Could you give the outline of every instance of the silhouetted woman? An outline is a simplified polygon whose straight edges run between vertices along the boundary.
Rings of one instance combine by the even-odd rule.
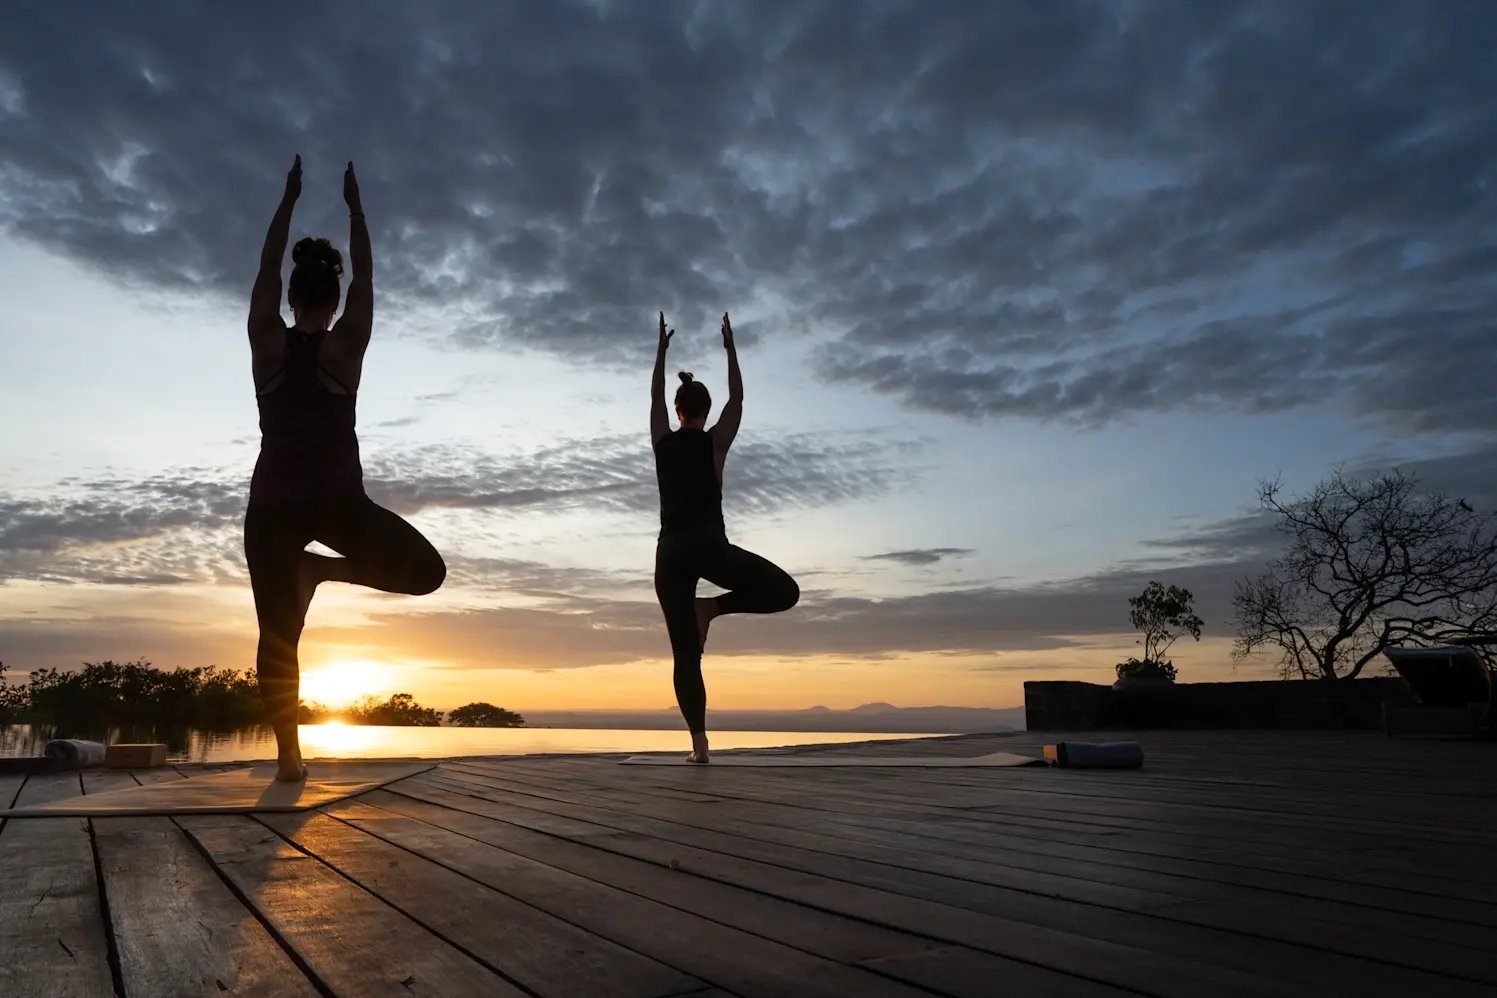
[[[350,254],[353,271],[342,316],[332,323],[339,304],[342,255],[325,239],[304,238],[295,245],[287,300],[296,321],[288,328],[280,315],[281,270],[292,212],[301,188],[301,162],[297,155],[266,238],[251,298],[248,326],[262,440],[245,519],[245,549],[260,630],[256,667],[262,696],[278,745],[278,780],[296,781],[306,777],[298,740],[299,672],[297,647],[316,585],[326,581],[349,582],[393,593],[426,594],[441,586],[446,570],[441,556],[415,528],[366,497],[355,427],[355,406],[363,359],[373,329],[372,252],[352,162],[344,176],[344,196],[350,212]],[[344,556],[333,559],[304,550],[315,539]]]
[[[770,614],[790,609],[799,600],[799,587],[788,574],[768,560],[728,543],[721,507],[724,462],[742,418],[742,380],[728,314],[723,315],[721,330],[728,361],[729,398],[717,423],[709,430],[704,428],[712,403],[707,388],[684,372],[674,401],[681,428],[671,431],[664,396],[666,351],[674,330],[668,331],[661,313],[658,348],[652,383],[651,431],[661,502],[661,531],[658,539],[654,583],[667,626],[674,659],[674,684],[679,706],[693,738],[692,762],[708,763],[708,742],[705,730],[706,694],[700,665],[710,623],[717,616],[734,613]],[[696,598],[696,587],[701,577],[729,591],[715,598]]]

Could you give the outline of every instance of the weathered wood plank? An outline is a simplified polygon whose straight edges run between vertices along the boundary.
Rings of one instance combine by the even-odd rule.
[[[338,994],[519,996],[520,989],[316,860],[293,848],[265,826],[242,816],[181,816],[172,819],[190,835],[236,888],[238,895],[253,904],[279,937],[297,953],[305,967],[328,989]]]
[[[1251,903],[1265,892],[1277,891],[1319,901],[1340,903],[1497,928],[1497,888],[1477,893],[1472,901],[1404,890],[1395,890],[1326,877],[1318,864],[1297,861],[1294,875],[1275,873],[1263,859],[1241,866],[1237,854],[1225,853],[1234,864],[1199,862],[1172,856],[1157,858],[1098,845],[1074,846],[1045,836],[1008,834],[996,828],[978,831],[925,821],[897,821],[875,815],[847,816],[834,811],[785,806],[769,798],[765,801],[720,801],[704,814],[791,829],[821,832],[845,840],[873,842],[915,855],[936,854],[981,868],[993,862],[1037,871],[1181,894],[1180,879],[1207,885],[1217,899],[1232,896]],[[1328,916],[1337,922],[1349,919],[1372,931],[1408,931],[1409,923],[1375,925],[1362,918],[1358,909],[1346,914],[1327,908]],[[560,774],[554,781],[531,775],[526,785],[567,790],[572,782]],[[628,809],[640,806],[623,792],[589,792],[589,797],[609,799]],[[1451,934],[1437,922],[1424,935],[1441,942]]]
[[[643,998],[701,988],[704,982],[579,929],[555,917],[368,833],[325,814],[260,815],[258,819],[445,939],[449,940],[539,995],[587,998],[602,994]]]
[[[330,810],[340,818],[371,829],[376,835],[399,814],[455,830],[478,840],[597,881],[835,961],[872,966],[893,977],[955,995],[988,996],[993,981],[1001,979],[1028,995],[1080,995],[1078,979],[962,947],[942,947],[897,931],[797,905],[765,894],[693,876],[689,870],[671,870],[668,866],[624,856],[572,840],[546,835],[512,824],[492,821],[392,794],[376,792],[357,801],[333,806]],[[941,952],[949,966],[918,959],[922,954]]]
[[[1212,927],[1295,942],[1309,935],[1322,947],[1373,960],[1384,959],[1388,950],[1382,941],[1394,933],[1419,942],[1400,957],[1405,966],[1446,971],[1497,984],[1497,968],[1487,958],[1491,928],[1439,918],[1389,912],[1370,907],[1200,879],[1112,870],[1106,863],[1066,874],[1075,863],[1057,864],[1058,872],[1028,884],[1011,869],[977,857],[959,858],[932,854],[917,837],[894,836],[894,845],[870,844],[858,837],[807,830],[792,823],[773,825],[759,822],[754,812],[730,805],[697,806],[688,803],[660,801],[651,805],[651,815],[686,826],[748,836],[760,841],[802,848],[838,859],[851,858],[1007,888],[1024,889],[1061,898],[1177,918]],[[592,804],[626,813],[639,810],[639,804],[571,791],[564,785],[547,789],[530,786],[550,799]],[[510,790],[520,785],[492,778],[464,777]],[[1079,878],[1100,882],[1083,891],[1069,886]],[[1171,896],[1192,898],[1184,903],[1148,899]],[[1136,887],[1109,887],[1120,880],[1130,880]]]
[[[1171,852],[1186,854],[1193,849],[1210,849],[1222,843],[1221,829],[1183,829],[1171,822],[1096,817],[1077,812],[1043,811],[1028,806],[1005,812],[964,810],[892,799],[889,793],[872,790],[851,791],[819,785],[803,785],[798,781],[760,782],[760,774],[738,769],[732,775],[732,790],[720,789],[721,794],[810,808],[830,809],[850,814],[900,815],[923,821],[963,822],[1060,837],[1075,842],[1094,840],[1122,844],[1126,837],[1142,849],[1165,847]],[[1255,862],[1258,858],[1311,860],[1327,871],[1376,868],[1396,873],[1408,869],[1408,847],[1380,843],[1372,829],[1350,839],[1351,848],[1318,847],[1319,837],[1268,832],[1250,823],[1235,824],[1231,837],[1235,852],[1246,862]],[[1469,858],[1445,863],[1422,848],[1421,866],[1432,874],[1492,881],[1497,873],[1473,868]]]
[[[80,774],[76,771],[45,774],[28,774],[14,803],[14,807],[26,807],[78,796],[82,793]]]
[[[1071,903],[1057,920],[1065,929],[899,892],[903,885],[875,875],[860,883],[846,877],[836,863],[777,846],[761,849],[746,840],[689,830],[677,836],[669,823],[628,816],[615,825],[601,820],[593,830],[574,831],[576,818],[595,816],[588,809],[553,801],[535,801],[537,811],[506,802],[507,794],[472,786],[473,797],[442,788],[439,781],[416,778],[387,787],[390,792],[559,835],[573,834],[596,846],[662,863],[675,859],[694,874],[761,891],[816,908],[865,919],[932,939],[961,945],[1064,972],[1081,966],[1093,970],[1092,976],[1124,987],[1162,995],[1299,993],[1296,985],[1259,980],[1251,973],[1177,956],[1158,939],[1152,949],[1118,943],[1087,932],[1089,924],[1076,931],[1073,923],[1093,909]],[[1200,945],[1186,930],[1193,956]],[[619,838],[608,830],[640,833]],[[1122,926],[1137,924],[1134,919],[1114,919]]]
[[[1119,846],[1114,839],[1105,846],[1092,841],[1078,846],[1054,835],[1018,835],[993,825],[981,830],[968,825],[866,815],[851,816],[823,810],[808,819],[804,809],[771,804],[746,808],[733,806],[730,813],[745,813],[766,824],[814,828],[832,834],[896,845],[907,841],[913,848],[936,851],[954,857],[992,860],[996,854],[1006,863],[1041,870],[1062,871],[1123,883],[1149,883],[1137,877],[1184,877],[1240,887],[1249,887],[1418,915],[1497,927],[1497,890],[1450,879],[1432,885],[1429,878],[1408,877],[1400,886],[1380,886],[1357,879],[1358,870],[1335,876],[1336,869],[1309,861],[1254,857],[1244,863],[1242,855],[1222,847],[1177,856],[1161,846],[1147,852]]]
[[[125,986],[128,994],[156,996],[229,995],[317,995],[317,990],[258,921],[230,891],[177,825],[163,817],[93,819],[98,853]]]
[[[918,856],[922,870],[1032,893],[1138,911],[1148,910],[1168,903],[1203,896],[1199,887],[1183,881],[1180,890],[1150,889],[1099,882],[1089,877],[1036,872],[977,860],[956,859],[930,852],[918,853],[843,837],[832,838],[799,828],[777,827],[748,821],[751,812],[719,805],[704,809],[669,801],[655,801],[647,805],[650,813],[696,827],[737,830],[772,841],[899,866]],[[619,795],[602,795],[590,792],[575,792],[566,786],[540,786],[532,783],[523,785],[542,797],[624,811],[640,810],[640,799]],[[513,791],[523,786],[507,780],[472,775],[443,766],[441,772],[452,780]]]
[[[10,819],[0,831],[0,994],[34,997],[108,995],[116,993],[109,964],[107,937],[98,894],[93,854],[86,820],[77,818]],[[16,803],[25,806],[78,795],[81,789],[77,772],[28,776]]]
[[[1351,955],[1306,950],[1289,941],[1244,937],[1210,924],[1170,920],[1139,914],[1126,915],[1076,902],[1013,891],[912,870],[888,867],[841,855],[762,840],[759,834],[700,829],[667,820],[558,800],[560,791],[550,798],[522,797],[473,785],[447,784],[428,775],[390,787],[397,792],[431,798],[418,788],[423,785],[476,794],[485,802],[474,811],[556,832],[553,815],[580,818],[610,828],[653,836],[672,847],[711,850],[709,868],[719,869],[724,855],[838,879],[841,894],[818,901],[821,906],[844,911],[852,885],[905,896],[906,909],[893,904],[891,917],[905,918],[905,927],[915,928],[908,911],[919,900],[1051,930],[1076,932],[1124,945],[1156,950],[1158,960],[1178,951],[1183,937],[1195,940],[1187,949],[1195,958],[1249,971],[1279,961],[1281,974],[1328,983],[1359,969],[1366,974],[1372,966]],[[1390,986],[1394,979],[1428,988],[1433,980],[1419,970],[1383,965],[1378,968],[1379,985]],[[541,810],[547,818],[538,822],[524,812]],[[450,797],[437,801],[458,808],[466,805]],[[743,871],[743,883],[766,874]],[[976,946],[966,938],[947,938]]]
[[[25,776],[18,774],[0,775],[0,809],[7,809],[12,806],[12,802],[15,798],[25,780]]]
[[[661,902],[618,889],[484,843],[466,835],[422,821],[394,816],[379,825],[380,837],[420,855],[439,858],[452,869],[595,934],[730,991],[744,996],[813,995],[910,995],[918,992],[909,986],[691,915]]]
[[[84,795],[101,793],[130,788],[135,788],[139,786],[127,770],[91,769],[80,772],[83,791]]]

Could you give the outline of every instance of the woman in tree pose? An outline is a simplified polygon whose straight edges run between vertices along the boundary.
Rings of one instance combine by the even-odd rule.
[[[344,197],[350,212],[350,254],[353,271],[342,316],[334,322],[341,294],[342,256],[326,239],[304,238],[295,245],[287,300],[295,320],[289,328],[280,314],[281,272],[292,212],[301,188],[301,160],[297,155],[266,237],[249,309],[248,330],[262,441],[250,488],[244,540],[260,633],[257,655],[258,682],[278,748],[277,780],[296,781],[306,778],[298,737],[299,678],[298,645],[313,592],[324,581],[348,582],[390,592],[425,595],[440,586],[447,570],[441,556],[415,528],[365,495],[355,424],[356,395],[373,319],[372,251],[352,162],[344,174]],[[315,539],[344,556],[333,559],[304,550]]]
[[[664,396],[666,351],[672,335],[661,312],[657,355],[652,380],[651,434],[661,501],[661,530],[657,546],[654,585],[666,622],[674,659],[674,685],[680,709],[691,733],[693,746],[689,762],[708,763],[709,749],[705,728],[706,695],[700,664],[710,623],[717,616],[734,613],[770,614],[790,609],[799,599],[799,587],[785,571],[761,557],[728,543],[721,507],[724,462],[741,422],[743,386],[729,318],[725,312],[720,327],[728,361],[729,398],[717,423],[709,430],[704,428],[712,402],[707,388],[684,371],[674,399],[680,429],[671,431]],[[713,598],[696,598],[696,586],[702,577],[729,592]]]

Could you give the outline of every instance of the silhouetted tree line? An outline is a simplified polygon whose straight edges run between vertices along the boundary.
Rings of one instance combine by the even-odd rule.
[[[0,719],[7,723],[72,726],[81,723],[106,726],[142,724],[224,730],[257,724],[261,713],[258,685],[253,673],[207,667],[160,670],[143,661],[120,663],[85,663],[80,671],[64,671],[53,668],[34,671],[25,683],[0,683]]]
[[[0,724],[19,723],[63,728],[137,726],[225,731],[256,726],[264,721],[256,674],[212,667],[159,669],[144,661],[121,663],[85,663],[80,671],[64,671],[53,668],[34,671],[27,682],[7,682],[4,663],[0,663]],[[444,713],[418,704],[410,693],[397,693],[383,700],[369,696],[344,709],[331,709],[318,704],[301,703],[301,723],[338,719],[355,724],[406,726],[439,726]],[[452,723],[461,726],[521,726],[525,722],[520,715],[489,704],[475,702],[452,711]]]

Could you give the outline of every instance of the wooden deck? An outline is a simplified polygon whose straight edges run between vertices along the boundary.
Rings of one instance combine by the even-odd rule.
[[[0,995],[458,995],[623,996],[795,995],[1238,996],[1453,996],[1497,993],[1497,745],[1384,740],[1380,735],[1251,732],[1143,733],[1148,759],[1144,771],[1098,772],[1037,769],[784,769],[620,767],[615,756],[461,760],[321,811],[289,815],[11,819],[0,827]],[[189,768],[0,778],[0,802],[25,804],[204,772]],[[833,748],[863,754],[1034,752],[1047,738],[1036,733]]]

